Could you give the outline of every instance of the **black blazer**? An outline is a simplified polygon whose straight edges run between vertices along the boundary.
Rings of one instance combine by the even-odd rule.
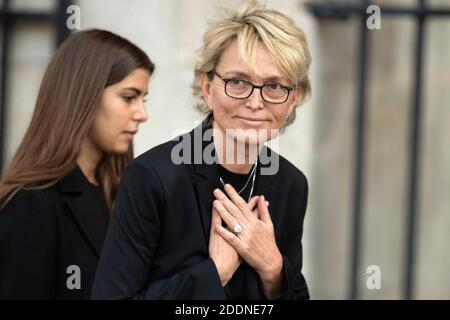
[[[180,140],[194,148],[194,143],[185,142],[194,136],[194,131],[151,149],[130,163],[125,172],[117,195],[116,202],[97,271],[92,293],[93,299],[230,299],[229,289],[222,288],[215,264],[209,257],[208,248],[214,187],[220,187],[218,166],[209,164],[175,164],[170,155]],[[301,273],[302,263],[302,249],[301,242],[303,222],[306,210],[308,189],[306,177],[284,158],[280,157],[278,174],[272,175],[259,175],[255,195],[263,195],[270,203],[269,209],[274,225],[277,244],[283,256],[284,270],[283,293],[280,298],[293,299],[309,298],[307,286]],[[241,291],[236,298],[255,299],[265,299],[257,273],[244,262],[230,281],[237,279]],[[209,141],[204,141],[201,151],[205,151]],[[203,123],[202,131],[211,127]]]
[[[91,185],[77,166],[75,170],[54,186],[41,190],[29,190],[19,192],[6,206],[0,213],[0,299],[89,299],[95,271],[109,220],[106,205],[95,194],[95,186]],[[73,288],[76,283],[74,276],[80,274],[81,289]],[[70,265],[75,265],[79,267],[79,272],[72,269],[67,270]],[[66,284],[69,279],[70,289]]]

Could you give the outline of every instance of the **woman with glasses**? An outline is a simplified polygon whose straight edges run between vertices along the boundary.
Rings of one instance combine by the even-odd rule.
[[[267,9],[255,1],[248,1],[239,11],[225,15],[212,23],[203,38],[203,44],[195,70],[194,94],[200,99],[198,107],[206,116],[204,122],[190,132],[150,150],[131,163],[119,188],[117,201],[94,283],[93,298],[112,299],[128,298],[143,299],[306,299],[310,296],[302,273],[302,231],[308,196],[308,185],[305,176],[287,160],[263,145],[295,120],[295,110],[310,94],[308,71],[311,60],[305,36],[292,20],[279,12]]]

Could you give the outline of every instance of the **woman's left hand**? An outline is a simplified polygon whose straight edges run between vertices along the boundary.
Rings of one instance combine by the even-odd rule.
[[[259,275],[262,281],[270,287],[274,286],[277,287],[280,283],[283,264],[282,256],[276,244],[273,224],[263,195],[259,197],[257,207],[257,214],[248,209],[246,203],[231,185],[227,184],[225,187],[226,196],[221,190],[217,189],[213,192],[216,198],[214,205],[222,220],[233,230],[238,223],[242,230],[238,233],[229,231],[220,225],[216,225],[217,232],[235,248],[239,254]]]

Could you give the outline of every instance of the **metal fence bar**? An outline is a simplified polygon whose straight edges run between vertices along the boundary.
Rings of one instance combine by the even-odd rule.
[[[415,285],[415,278],[414,280],[416,257],[417,227],[418,203],[418,189],[420,174],[420,153],[421,129],[421,120],[423,77],[424,53],[425,31],[425,15],[419,15],[417,18],[417,24],[414,66],[414,82],[412,96],[412,109],[410,123],[411,123],[410,132],[410,160],[409,185],[407,211],[407,218],[405,252],[405,263],[404,298],[409,300],[413,298]],[[425,0],[419,0],[419,4],[420,8],[424,9],[426,5]]]
[[[66,9],[75,1],[65,0],[59,0],[58,2],[58,6],[56,12],[55,23],[56,31],[56,47],[60,45],[70,34],[71,33],[66,24],[67,14]]]
[[[425,34],[425,20],[429,17],[448,17],[450,13],[450,7],[426,7],[426,0],[419,0],[418,6],[411,8],[388,6],[379,6],[383,16],[395,17],[404,15],[416,18],[417,24],[414,66],[414,80],[412,96],[412,103],[410,135],[410,148],[407,204],[404,267],[405,273],[403,289],[403,295],[405,299],[412,299],[415,287],[416,245],[418,231],[417,224],[418,207],[419,203],[418,196],[418,189],[420,173],[420,150],[421,132],[423,75]],[[359,48],[359,59],[357,109],[356,121],[355,125],[357,134],[354,152],[356,168],[355,172],[353,214],[353,225],[352,250],[353,254],[350,269],[350,298],[354,299],[358,297],[358,281],[360,259],[361,239],[360,233],[362,218],[361,214],[363,191],[363,177],[364,135],[366,79],[367,75],[368,45],[366,25],[363,25],[360,33]],[[306,4],[306,8],[318,18],[345,19],[352,15],[359,15],[363,21],[369,4],[367,0],[362,0],[361,4],[318,2]]]
[[[317,17],[332,18],[346,18],[352,15],[362,15],[366,13],[367,7],[369,4],[365,5],[345,3],[307,3],[306,5],[310,11]],[[450,8],[446,7],[436,7],[432,8],[422,7],[413,7],[413,8],[379,5],[383,16],[397,16],[401,15],[412,16],[416,15],[434,16],[446,16],[450,15]]]
[[[4,0],[3,5],[0,9],[0,21],[2,25],[2,42],[1,53],[0,94],[0,176],[4,167],[5,155],[5,148],[6,136],[5,122],[7,111],[7,82],[9,70],[9,57],[10,37],[14,24],[19,21],[34,22],[47,22],[53,24],[56,29],[55,45],[57,46],[69,36],[71,32],[66,26],[67,12],[66,14],[67,7],[76,1],[62,0],[57,0],[57,6],[55,10],[51,12],[31,12],[24,10],[14,11],[10,11],[9,0]]]
[[[52,17],[52,15],[51,14],[35,12],[19,11],[17,11],[11,12],[4,8],[0,11],[0,20],[4,21],[3,20],[8,18],[11,22],[19,21],[36,22],[44,22],[51,21]]]
[[[362,216],[362,211],[364,191],[364,166],[366,115],[366,96],[368,65],[368,48],[369,42],[366,24],[366,14],[360,16],[360,22],[361,26],[360,30],[358,50],[357,90],[356,103],[356,112],[354,120],[355,137],[354,158],[355,171],[354,182],[353,217],[352,238],[351,242],[352,252],[352,258],[350,272],[350,299],[358,299],[358,275],[360,275],[360,266],[362,242],[361,229],[363,217]],[[367,0],[362,1],[367,4]]]
[[[9,35],[10,33],[10,20],[8,15],[4,15],[1,20],[2,26],[2,33],[1,61],[0,88],[0,176],[3,166],[4,157],[5,139],[5,133],[6,103],[6,99],[8,71],[8,50],[10,39]],[[9,0],[4,0],[2,11],[8,11],[9,7]]]

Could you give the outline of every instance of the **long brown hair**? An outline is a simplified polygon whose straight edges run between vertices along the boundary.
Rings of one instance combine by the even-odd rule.
[[[105,30],[92,29],[78,32],[70,36],[55,52],[43,77],[31,122],[19,147],[0,185],[1,210],[20,190],[43,189],[54,185],[76,167],[82,143],[93,122],[105,88],[119,82],[136,69],[141,68],[148,70],[151,75],[155,66],[144,52],[126,39]],[[103,187],[105,199],[111,210],[122,172],[129,160],[133,158],[132,144],[127,154],[119,155],[105,154],[97,168],[96,173],[99,184]]]

